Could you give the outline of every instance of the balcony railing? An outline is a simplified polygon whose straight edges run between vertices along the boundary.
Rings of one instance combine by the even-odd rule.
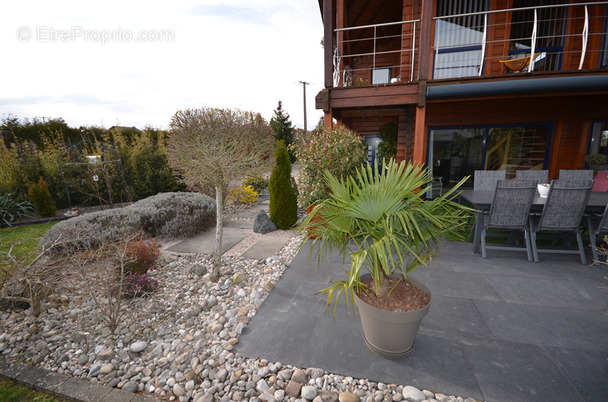
[[[334,67],[333,71],[334,87],[347,86],[361,86],[387,84],[404,81],[406,82],[414,80],[416,61],[416,27],[419,20],[404,21],[344,28],[335,29]]]
[[[586,68],[597,68],[605,66],[607,39],[600,39],[605,35],[605,15],[590,15],[589,8],[596,6],[608,4],[608,1],[593,2],[517,8],[435,17],[435,37],[433,75],[434,79],[492,75],[538,71],[582,70],[591,53],[603,52],[600,56],[592,58],[599,61],[599,65]],[[590,43],[597,44],[592,48],[588,47]]]

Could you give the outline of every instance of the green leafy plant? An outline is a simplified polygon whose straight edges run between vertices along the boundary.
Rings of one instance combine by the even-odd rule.
[[[53,200],[49,191],[48,186],[45,180],[40,176],[37,183],[29,187],[28,192],[30,198],[33,204],[37,214],[42,217],[54,217],[56,212],[56,206]]]
[[[380,128],[380,134],[382,141],[378,146],[378,156],[384,158],[396,158],[397,149],[398,129],[398,125],[392,122],[391,123],[387,123]]]
[[[347,177],[367,160],[366,147],[357,133],[341,126],[332,130],[322,130],[314,132],[294,145],[293,148],[301,167],[298,176],[299,205],[303,208],[307,208],[319,201],[327,198],[329,188],[324,176],[325,169],[336,177]]]
[[[276,164],[271,173],[269,185],[270,200],[269,207],[269,218],[276,224],[279,229],[288,229],[294,226],[297,221],[297,197],[291,181],[291,165],[287,149],[283,141],[278,141],[275,153]]]
[[[608,164],[608,155],[604,154],[596,153],[594,154],[586,155],[585,160],[590,166],[593,165],[604,165]]]
[[[387,296],[390,291],[388,284],[393,273],[399,272],[405,277],[421,265],[427,265],[433,255],[437,251],[440,239],[447,233],[454,233],[466,220],[466,214],[470,209],[453,201],[455,190],[465,182],[466,177],[453,188],[435,200],[424,200],[423,195],[429,189],[431,177],[427,169],[419,165],[391,160],[388,164],[383,163],[383,174],[377,174],[370,165],[358,169],[354,177],[340,178],[326,171],[325,175],[330,190],[328,198],[317,205],[302,223],[301,230],[312,233],[316,238],[314,242],[320,246],[319,263],[322,255],[337,249],[343,256],[350,255],[351,263],[347,280],[334,282],[321,292],[327,294],[328,307],[344,293],[347,302],[353,299],[353,292],[357,290],[371,292],[380,297]],[[369,273],[374,281],[371,289],[366,288],[360,280],[362,273]]]
[[[227,202],[231,203],[248,205],[257,202],[259,197],[259,193],[250,185],[242,185],[231,189],[228,193]]]
[[[256,192],[261,193],[265,189],[267,189],[269,184],[269,180],[260,174],[256,173],[248,177],[241,183],[245,186],[252,186]]]
[[[16,201],[11,193],[0,194],[0,227],[9,226],[16,220],[23,216],[34,212],[33,205],[27,201]]]

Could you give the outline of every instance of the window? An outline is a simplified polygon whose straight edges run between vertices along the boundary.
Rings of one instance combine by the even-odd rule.
[[[608,67],[608,8],[607,6],[606,13],[604,24],[604,36],[602,42],[602,51],[601,56],[600,67],[603,68]]]
[[[455,17],[436,20],[435,39],[434,79],[474,76],[479,75],[482,64],[482,48],[485,14],[475,14],[459,17]],[[437,4],[437,17],[482,12],[488,10],[488,0],[471,0],[466,2],[446,0],[439,0]]]
[[[507,170],[507,178],[514,178],[516,170],[533,169],[543,169],[546,164],[546,158],[550,145],[550,132],[551,126],[546,124],[520,125],[443,128],[432,128],[429,133],[428,150],[428,163],[434,177],[441,177],[442,183],[451,186],[455,184],[463,178],[473,174],[475,170]],[[472,187],[472,178],[464,185]]]
[[[608,121],[600,121],[593,124],[587,153],[588,155],[597,153],[604,154],[608,154]]]
[[[537,8],[537,28],[534,54],[538,55],[533,63],[532,70],[537,71],[551,71],[560,69],[563,47],[567,7],[551,7],[547,8]],[[531,7],[562,4],[567,4],[569,0],[514,0],[512,8],[525,8],[520,11],[512,11],[511,32],[509,47],[509,56],[514,58],[530,56],[532,44],[532,34],[534,26],[534,9]]]

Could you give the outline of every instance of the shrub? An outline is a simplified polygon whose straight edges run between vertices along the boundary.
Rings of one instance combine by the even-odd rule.
[[[279,229],[288,229],[294,226],[297,220],[297,197],[291,181],[291,163],[287,149],[283,141],[278,141],[275,153],[276,163],[271,174],[269,184],[270,201],[269,208],[269,215],[271,220],[276,224]]]
[[[308,138],[299,140],[297,144],[293,147],[298,161],[301,165],[298,178],[299,196],[298,204],[304,208],[328,197],[328,187],[325,180],[324,171],[326,170],[338,178],[352,175],[357,167],[366,162],[366,148],[357,133],[341,126],[335,129],[315,131]]]
[[[17,219],[34,211],[34,209],[31,203],[27,201],[16,201],[11,193],[5,194],[0,194],[0,227],[9,226]]]
[[[144,274],[155,265],[161,254],[160,250],[161,244],[150,238],[146,239],[141,236],[137,239],[133,239],[127,243],[126,257],[128,261],[127,267],[130,273],[137,274]]]
[[[56,212],[56,207],[54,202],[48,189],[48,185],[41,175],[37,183],[29,187],[28,192],[30,199],[33,204],[37,214],[42,217],[54,217]]]
[[[396,123],[390,122],[392,123],[387,123],[380,128],[380,134],[382,141],[378,146],[378,156],[382,158],[388,158],[386,159],[396,158],[397,149],[398,131],[398,127]]]
[[[124,277],[124,283],[125,287],[123,291],[123,296],[128,298],[132,298],[156,291],[158,288],[158,281],[150,276],[148,273],[141,273],[131,272]],[[153,271],[154,267],[153,267],[148,268]]]
[[[608,155],[597,153],[595,154],[586,155],[585,160],[589,165],[603,165],[608,164]]]
[[[251,186],[255,189],[254,190],[260,193],[265,189],[267,189],[269,184],[269,180],[260,174],[258,173],[257,173],[251,176],[250,176],[243,181],[243,185],[246,186]]]
[[[228,194],[227,201],[232,203],[241,204],[251,204],[257,202],[259,194],[252,186],[241,185],[241,186],[231,189]]]
[[[215,225],[215,201],[207,196],[196,193],[162,193],[139,201],[128,207],[99,211],[75,217],[57,224],[43,236],[40,242],[40,248],[61,236],[71,238],[70,249],[80,249],[93,248],[106,241],[115,241],[125,236],[134,234],[141,230],[145,235],[153,237],[178,238],[188,237]]]

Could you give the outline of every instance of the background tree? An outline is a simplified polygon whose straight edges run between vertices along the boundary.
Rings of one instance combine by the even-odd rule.
[[[294,226],[297,220],[297,197],[291,181],[291,165],[288,152],[283,141],[278,141],[275,156],[276,162],[271,174],[269,184],[269,193],[270,197],[269,206],[269,215],[271,220],[276,224],[279,229],[289,229]]]
[[[382,141],[378,146],[378,156],[382,158],[391,159],[396,158],[397,147],[398,131],[398,127],[396,123],[390,122],[382,126],[380,130],[380,134]]]
[[[214,280],[220,279],[221,249],[223,230],[223,206],[224,194],[229,183],[247,176],[268,166],[274,146],[272,131],[260,114],[227,109],[202,108],[179,111],[173,116],[170,125],[171,132],[168,149],[169,164],[180,173],[188,186],[192,188],[199,188],[210,184],[215,187],[217,215],[216,230],[216,242],[214,252],[214,264],[212,276]]]
[[[274,114],[270,122],[270,125],[273,131],[274,135],[276,141],[283,141],[286,147],[289,147],[294,141],[294,135],[295,129],[290,120],[289,114],[283,111],[282,106],[282,101],[279,101],[277,109],[275,109]],[[289,156],[292,163],[295,161],[295,155],[289,151]]]

